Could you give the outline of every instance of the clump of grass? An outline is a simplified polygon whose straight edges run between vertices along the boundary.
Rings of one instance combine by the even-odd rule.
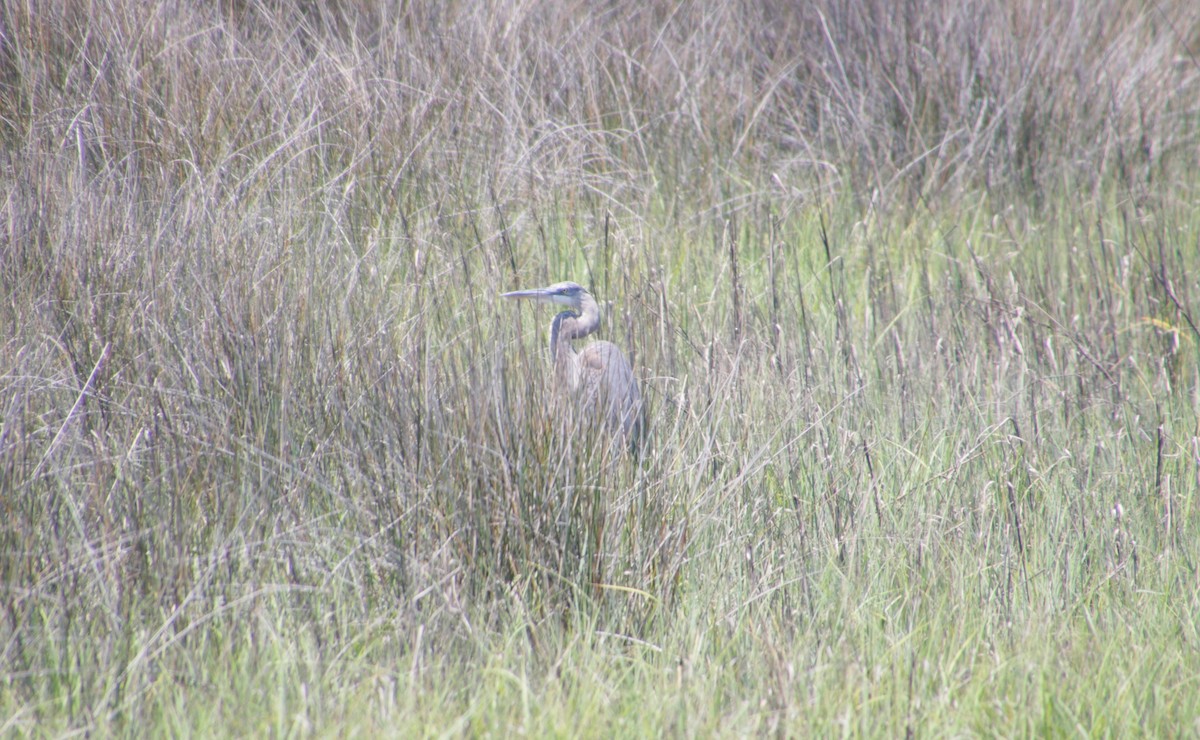
[[[628,734],[841,733],[1181,733],[1196,716],[1196,604],[1198,347],[1196,186],[1197,10],[1108,0],[1082,9],[982,2],[899,14],[880,3],[684,7],[653,3],[623,12],[560,6],[389,7],[363,3],[7,7],[0,11],[0,299],[0,584],[0,727],[30,733],[425,731]],[[501,290],[570,277],[605,301],[604,335],[629,352],[650,405],[651,443],[640,460],[612,454],[585,430],[562,429],[547,404],[546,316],[497,305]]]

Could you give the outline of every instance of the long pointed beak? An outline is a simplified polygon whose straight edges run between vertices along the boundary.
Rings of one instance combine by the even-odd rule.
[[[544,289],[537,289],[521,290],[503,293],[500,297],[511,298],[531,298],[541,300],[551,300],[549,292]]]
[[[569,306],[574,306],[575,304],[573,300],[559,292],[548,288],[522,290],[503,293],[500,297],[515,299],[524,298],[533,299],[541,303],[545,303]]]

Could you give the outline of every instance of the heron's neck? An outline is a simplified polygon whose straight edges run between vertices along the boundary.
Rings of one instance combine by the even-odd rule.
[[[575,339],[581,338],[595,332],[600,323],[599,307],[591,296],[584,294],[580,312],[566,311],[560,313],[555,316],[550,327],[550,347],[552,355],[557,358],[561,353],[565,355],[574,355],[575,351],[570,342]]]

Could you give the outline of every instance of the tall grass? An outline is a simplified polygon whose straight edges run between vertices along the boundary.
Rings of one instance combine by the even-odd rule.
[[[0,8],[0,409],[0,728],[28,734],[456,733],[611,734],[1185,734],[1199,730],[1197,544],[1200,540],[1200,226],[1194,170],[1200,143],[1200,12],[1189,3],[920,3],[634,4],[149,3],[67,2]],[[587,284],[606,306],[602,334],[629,352],[650,405],[650,447],[638,461],[613,453],[587,430],[562,430],[547,405],[546,314],[497,301],[498,292],[565,279]]]

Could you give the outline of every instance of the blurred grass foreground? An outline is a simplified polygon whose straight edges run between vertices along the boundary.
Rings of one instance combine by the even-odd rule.
[[[1200,4],[1183,0],[1026,1],[612,2],[5,2],[0,20],[0,735],[218,735],[1187,736],[1200,730]],[[546,328],[554,312],[499,301],[499,292],[561,281],[579,281],[601,301],[604,337],[629,355],[648,404],[650,435],[641,459],[606,455],[586,429],[563,430],[551,415]]]

